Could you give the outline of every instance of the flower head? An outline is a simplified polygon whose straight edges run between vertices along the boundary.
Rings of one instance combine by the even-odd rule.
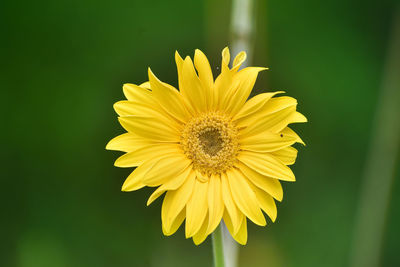
[[[115,165],[119,167],[136,167],[123,184],[122,191],[131,191],[146,187],[158,187],[147,201],[148,206],[165,192],[162,208],[162,230],[165,235],[171,235],[176,232],[185,219],[185,234],[187,238],[193,238],[195,245],[203,242],[215,229],[223,219],[233,238],[241,244],[247,243],[247,218],[258,225],[265,226],[266,222],[263,211],[275,222],[277,214],[275,200],[282,201],[283,193],[280,181],[295,181],[295,177],[288,165],[294,164],[298,151],[291,146],[296,142],[303,143],[299,136],[287,126],[292,123],[307,122],[306,118],[296,111],[297,101],[293,98],[285,96],[273,97],[281,92],[263,93],[248,99],[259,72],[266,68],[248,67],[238,71],[246,56],[244,52],[239,53],[233,61],[232,68],[228,67],[230,60],[229,49],[225,48],[222,53],[221,74],[214,80],[208,60],[200,50],[195,50],[194,63],[189,56],[183,60],[177,52],[175,56],[179,80],[179,91],[172,86],[159,80],[149,68],[148,73],[149,81],[140,85],[124,84],[123,90],[127,100],[117,102],[114,106],[121,124],[127,132],[111,140],[106,149],[128,152],[116,160]]]

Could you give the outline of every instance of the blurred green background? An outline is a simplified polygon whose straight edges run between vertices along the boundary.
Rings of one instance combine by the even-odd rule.
[[[120,192],[121,185],[131,169],[113,168],[113,162],[121,153],[104,150],[106,143],[114,136],[123,133],[111,105],[122,98],[122,83],[140,83],[145,81],[148,65],[164,81],[177,85],[174,51],[192,56],[196,48],[203,50],[209,58],[215,75],[220,62],[220,52],[230,41],[229,25],[231,1],[160,1],[65,1],[19,1],[3,0],[0,4],[1,52],[1,106],[3,125],[1,129],[1,176],[0,265],[24,267],[73,266],[212,266],[211,238],[198,247],[185,238],[181,228],[172,238],[162,236],[160,215],[161,199],[148,208],[146,201],[152,190],[146,189],[130,193]],[[262,229],[250,223],[248,245],[240,248],[240,266],[348,266],[354,223],[374,114],[381,86],[395,1],[327,0],[286,1],[270,0],[266,2],[259,0],[253,65],[270,67],[269,71],[263,72],[254,92],[284,90],[299,101],[299,110],[307,116],[310,123],[294,126],[308,146],[299,148],[299,158],[293,168],[297,178],[297,183],[284,183],[284,201],[278,204],[278,220]],[[400,244],[400,185],[397,178],[393,184],[385,233],[382,260],[382,266],[400,266],[399,248]]]

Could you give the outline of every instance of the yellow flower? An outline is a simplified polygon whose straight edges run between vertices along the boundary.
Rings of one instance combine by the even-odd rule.
[[[295,177],[288,165],[294,164],[298,151],[290,146],[297,142],[303,143],[299,136],[287,126],[291,123],[306,122],[306,118],[296,111],[297,101],[293,98],[285,96],[273,97],[282,92],[264,93],[248,99],[259,72],[266,69],[258,67],[248,67],[239,71],[240,66],[246,58],[246,52],[241,52],[235,57],[232,68],[228,67],[230,59],[229,49],[225,48],[222,53],[221,73],[214,81],[212,72],[206,56],[199,50],[195,51],[194,64],[189,56],[183,60],[176,51],[175,57],[179,81],[179,91],[172,86],[159,80],[149,68],[148,73],[149,81],[140,85],[124,84],[123,90],[127,100],[117,102],[114,106],[121,124],[127,132],[111,140],[106,149],[128,152],[116,160],[115,167],[137,167],[128,177],[122,187],[122,191],[131,191],[146,187],[158,187],[148,199],[147,206],[166,192],[162,206],[162,231],[167,236],[174,234],[186,218],[185,231],[186,238],[193,238],[194,244],[200,244],[212,233],[223,219],[233,238],[242,245],[247,243],[247,218],[259,226],[266,226],[263,210],[274,222],[277,215],[274,199],[281,201],[284,194],[279,180],[288,181],[295,181]]]

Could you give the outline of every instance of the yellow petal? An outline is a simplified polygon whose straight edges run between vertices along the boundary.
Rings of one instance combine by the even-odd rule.
[[[231,235],[239,244],[244,245],[247,243],[247,222],[246,217],[241,214],[240,223],[240,227],[236,233],[233,231],[233,227],[231,219],[228,213],[225,210],[223,217],[224,222],[228,229]]]
[[[118,118],[120,123],[128,132],[132,132],[141,137],[148,140],[154,140],[168,142],[180,142],[180,134],[177,130],[170,126],[170,123],[167,121],[163,122],[156,118],[152,117],[137,116],[121,117]]]
[[[287,108],[293,106],[297,106],[297,101],[295,98],[287,96],[279,96],[281,97],[276,97],[269,100],[265,105],[260,112],[263,115],[267,115]]]
[[[182,154],[183,152],[179,144],[163,143],[154,143],[149,145],[141,147],[120,157],[115,161],[114,165],[122,168],[138,166],[147,160],[155,157],[156,156],[160,156],[167,155],[173,153],[178,153]]]
[[[192,171],[189,176],[183,184],[183,185],[176,190],[168,191],[167,192],[164,198],[161,213],[162,222],[164,231],[168,234],[171,230],[175,220],[182,210],[185,210],[185,216],[187,211],[184,208],[192,194],[194,186],[195,180],[195,173]]]
[[[259,116],[257,120],[252,125],[248,125],[247,127],[240,131],[240,135],[244,136],[245,135],[253,135],[264,132],[275,132],[275,133],[279,132],[287,126],[291,122],[290,118],[295,111],[295,106],[291,106],[279,111],[263,117]]]
[[[253,185],[252,186],[252,190],[253,190],[255,194],[259,204],[262,210],[271,218],[272,222],[275,222],[277,215],[277,210],[276,205],[274,200],[269,194],[264,191]]]
[[[272,114],[281,111],[290,107],[296,107],[297,103],[297,100],[291,97],[285,96],[280,96],[282,97],[278,97],[272,98],[265,103],[264,106],[251,116],[246,116],[248,117],[243,118],[237,122],[239,128],[240,127],[246,127],[250,125],[254,125],[256,123],[265,118],[267,120],[272,117]]]
[[[161,184],[165,183],[176,177],[176,176],[180,174],[191,164],[191,160],[190,160],[183,154],[178,153],[176,154],[172,154],[165,156],[161,157],[153,166],[143,177],[143,183],[149,186],[157,186]]]
[[[283,197],[283,192],[282,187],[279,181],[279,180],[265,176],[261,174],[241,163],[239,163],[238,166],[239,168],[251,183],[252,183],[259,188],[263,190],[279,201],[281,201]]]
[[[147,160],[156,156],[160,156],[165,155],[176,153],[183,153],[180,144],[162,143],[154,143],[149,145],[141,147],[120,157],[116,160],[114,165],[118,167],[130,167],[137,166],[141,164]]]
[[[247,57],[246,52],[242,51],[239,53],[238,53],[233,62],[233,65],[231,71],[233,72],[237,72],[241,65],[246,59]]]
[[[199,231],[193,236],[193,240],[196,246],[200,244],[206,239],[209,234],[207,233],[208,219],[208,215],[206,215],[206,217]]]
[[[137,85],[128,83],[123,85],[123,91],[126,98],[131,101],[134,101],[146,104],[152,104],[155,102],[152,96],[152,92],[147,89]]]
[[[205,90],[206,96],[206,100],[212,100],[212,94],[211,90],[213,86],[213,76],[211,68],[208,60],[204,53],[198,49],[195,50],[194,63],[198,73],[199,78]]]
[[[225,47],[222,52],[222,61],[221,63],[222,71],[225,71],[229,64],[230,60],[230,52],[228,47]]]
[[[172,223],[169,230],[167,231],[164,227],[164,225],[162,225],[162,229],[163,233],[165,236],[169,236],[175,233],[179,228],[183,222],[186,216],[185,209],[182,209],[182,210],[172,222]]]
[[[224,172],[222,175],[221,173],[221,186],[222,196],[226,210],[228,213],[231,219],[232,223],[232,227],[233,227],[231,232],[233,235],[236,234],[240,227],[242,218],[242,214],[238,208],[237,207],[232,197],[232,195],[229,184],[228,178]]]
[[[151,169],[156,162],[157,162],[158,158],[154,159],[149,160],[142,164],[133,171],[127,178],[124,183],[122,187],[122,191],[132,191],[137,190],[145,186],[143,182],[143,178],[146,173]]]
[[[225,98],[229,97],[228,93],[227,93],[230,89],[232,85],[232,73],[229,71],[223,71],[216,79],[215,81],[213,90],[214,96],[213,100],[212,105],[213,108],[222,109],[221,106]]]
[[[236,234],[239,229],[241,224],[243,220],[241,219],[245,216],[241,213],[239,227],[238,226],[238,230],[234,231],[233,227],[232,220],[227,210],[224,210],[223,219],[224,222],[230,233],[232,237]]]
[[[224,108],[233,116],[242,108],[249,96],[252,90],[256,80],[259,72],[267,68],[252,67],[248,67],[241,70],[233,76],[233,83],[238,85],[232,85],[230,93],[229,91],[230,98],[225,98],[225,103],[221,106]]]
[[[272,152],[271,154],[277,158],[283,163],[286,165],[290,165],[294,164],[297,156],[297,152],[298,152],[295,148],[291,147],[287,147],[280,150]]]
[[[288,135],[291,136],[295,138],[297,143],[301,143],[301,144],[305,145],[305,143],[303,141],[291,128],[287,127],[285,128],[280,132],[284,135]]]
[[[163,108],[167,112],[174,117],[178,119],[183,122],[187,122],[188,114],[182,100],[181,96],[177,90],[172,86],[162,82],[155,76],[149,68],[148,73],[153,95],[157,101]]]
[[[296,112],[292,115],[291,119],[291,123],[304,123],[308,121],[306,117],[302,114],[298,112]]]
[[[209,219],[208,226],[206,230],[207,234],[209,234],[213,232],[219,224],[222,218],[224,210],[224,203],[222,197],[221,183],[221,179],[220,176],[214,175],[212,175],[209,181],[208,195],[208,199]]]
[[[278,91],[276,92],[259,94],[253,97],[246,102],[240,110],[234,117],[233,120],[237,120],[250,115],[256,112],[262,108],[265,104],[268,101],[275,95],[280,93],[284,93],[284,91]]]
[[[175,60],[177,68],[178,76],[178,80],[179,89],[180,91],[183,86],[182,83],[183,74],[182,73],[183,69],[183,65],[184,61],[180,55],[179,54],[177,50],[175,53]]]
[[[189,166],[180,174],[170,180],[156,189],[149,198],[147,202],[147,206],[148,206],[155,200],[165,192],[171,190],[175,190],[179,188],[190,176],[190,174],[192,170],[191,166]]]
[[[180,89],[182,95],[187,101],[194,110],[198,112],[206,111],[206,102],[205,93],[199,78],[196,73],[194,68],[193,63],[190,57],[186,57],[183,63],[182,78],[182,86]]]
[[[172,117],[162,110],[157,108],[155,101],[153,105],[149,105],[134,101],[129,101],[123,100],[125,101],[119,101],[114,104],[114,108],[118,115],[122,117],[136,115],[140,116],[157,118],[158,120],[167,121],[170,126],[179,131],[183,130],[182,129],[182,125],[179,123]]]
[[[295,143],[296,139],[292,136],[275,133],[266,133],[264,132],[259,134],[248,136],[243,136],[240,140],[240,148],[243,150],[258,152],[272,152],[289,146]]]
[[[227,175],[233,199],[238,207],[241,211],[245,215],[256,224],[261,226],[265,226],[266,222],[264,216],[261,211],[255,195],[248,183],[246,179],[241,172],[235,169],[231,169],[227,171]]]
[[[140,148],[144,146],[147,146],[153,142],[150,142],[150,141],[136,135],[132,133],[125,133],[123,134],[118,136],[109,141],[105,148],[108,150],[113,150],[126,152],[130,152],[136,149]]]
[[[229,69],[228,65],[230,60],[230,55],[228,47],[225,47],[222,52],[221,73],[215,80],[213,91],[214,95],[213,103],[212,107],[215,108],[221,109],[221,106],[223,100],[229,96],[231,96],[227,93],[229,92],[232,85],[232,80],[233,74]]]
[[[150,108],[150,106],[148,106],[141,104],[136,105],[135,102],[131,101],[123,100],[124,101],[119,101],[117,102],[113,105],[114,109],[119,116],[141,115],[148,115],[149,113],[153,115],[159,115],[159,113],[155,112],[155,110]]]
[[[203,183],[196,179],[192,195],[187,203],[186,208],[186,221],[185,234],[186,238],[194,236],[200,229],[203,223],[207,213],[208,208],[207,203],[208,183]]]
[[[203,175],[199,170],[195,170],[196,174],[197,181],[198,179],[199,181],[204,183],[209,181],[210,178],[206,175]]]
[[[148,81],[146,82],[145,82],[139,85],[141,87],[146,89],[150,89],[151,91],[151,86],[149,81]]]
[[[295,181],[295,177],[293,173],[290,168],[285,165],[273,156],[268,153],[264,153],[264,154],[246,151],[241,151],[238,156],[238,160],[256,171],[261,174],[269,177],[287,181]]]
[[[238,243],[242,245],[246,245],[247,241],[247,235],[248,237],[247,230],[247,220],[245,216],[243,216],[243,220],[239,229],[237,233],[234,237],[234,238]]]

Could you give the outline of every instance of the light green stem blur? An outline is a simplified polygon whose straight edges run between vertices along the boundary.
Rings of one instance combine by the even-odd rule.
[[[254,34],[256,30],[256,8],[255,10],[256,0],[232,0],[230,24],[231,44],[231,54],[234,56],[244,50],[247,54],[247,61],[243,63],[241,67],[243,68],[252,63],[254,44]],[[238,263],[238,256],[239,248],[238,244],[234,241],[225,225],[221,224],[224,243],[225,259],[225,263],[227,267],[237,267]]]
[[[399,115],[400,97],[400,77],[399,73],[400,65],[400,4],[398,4],[397,11],[394,15],[391,38],[389,42],[389,50],[384,75],[373,126],[371,142],[365,170],[358,211],[356,217],[354,238],[350,262],[350,267],[374,267],[381,266],[381,256],[385,231],[385,224],[387,216],[392,184],[396,173],[399,167],[397,157],[398,157],[400,141],[400,119]]]
[[[213,233],[212,236],[213,253],[214,259],[214,266],[217,267],[223,267],[225,266],[224,261],[224,257],[223,240],[221,228],[221,224],[220,224]]]

